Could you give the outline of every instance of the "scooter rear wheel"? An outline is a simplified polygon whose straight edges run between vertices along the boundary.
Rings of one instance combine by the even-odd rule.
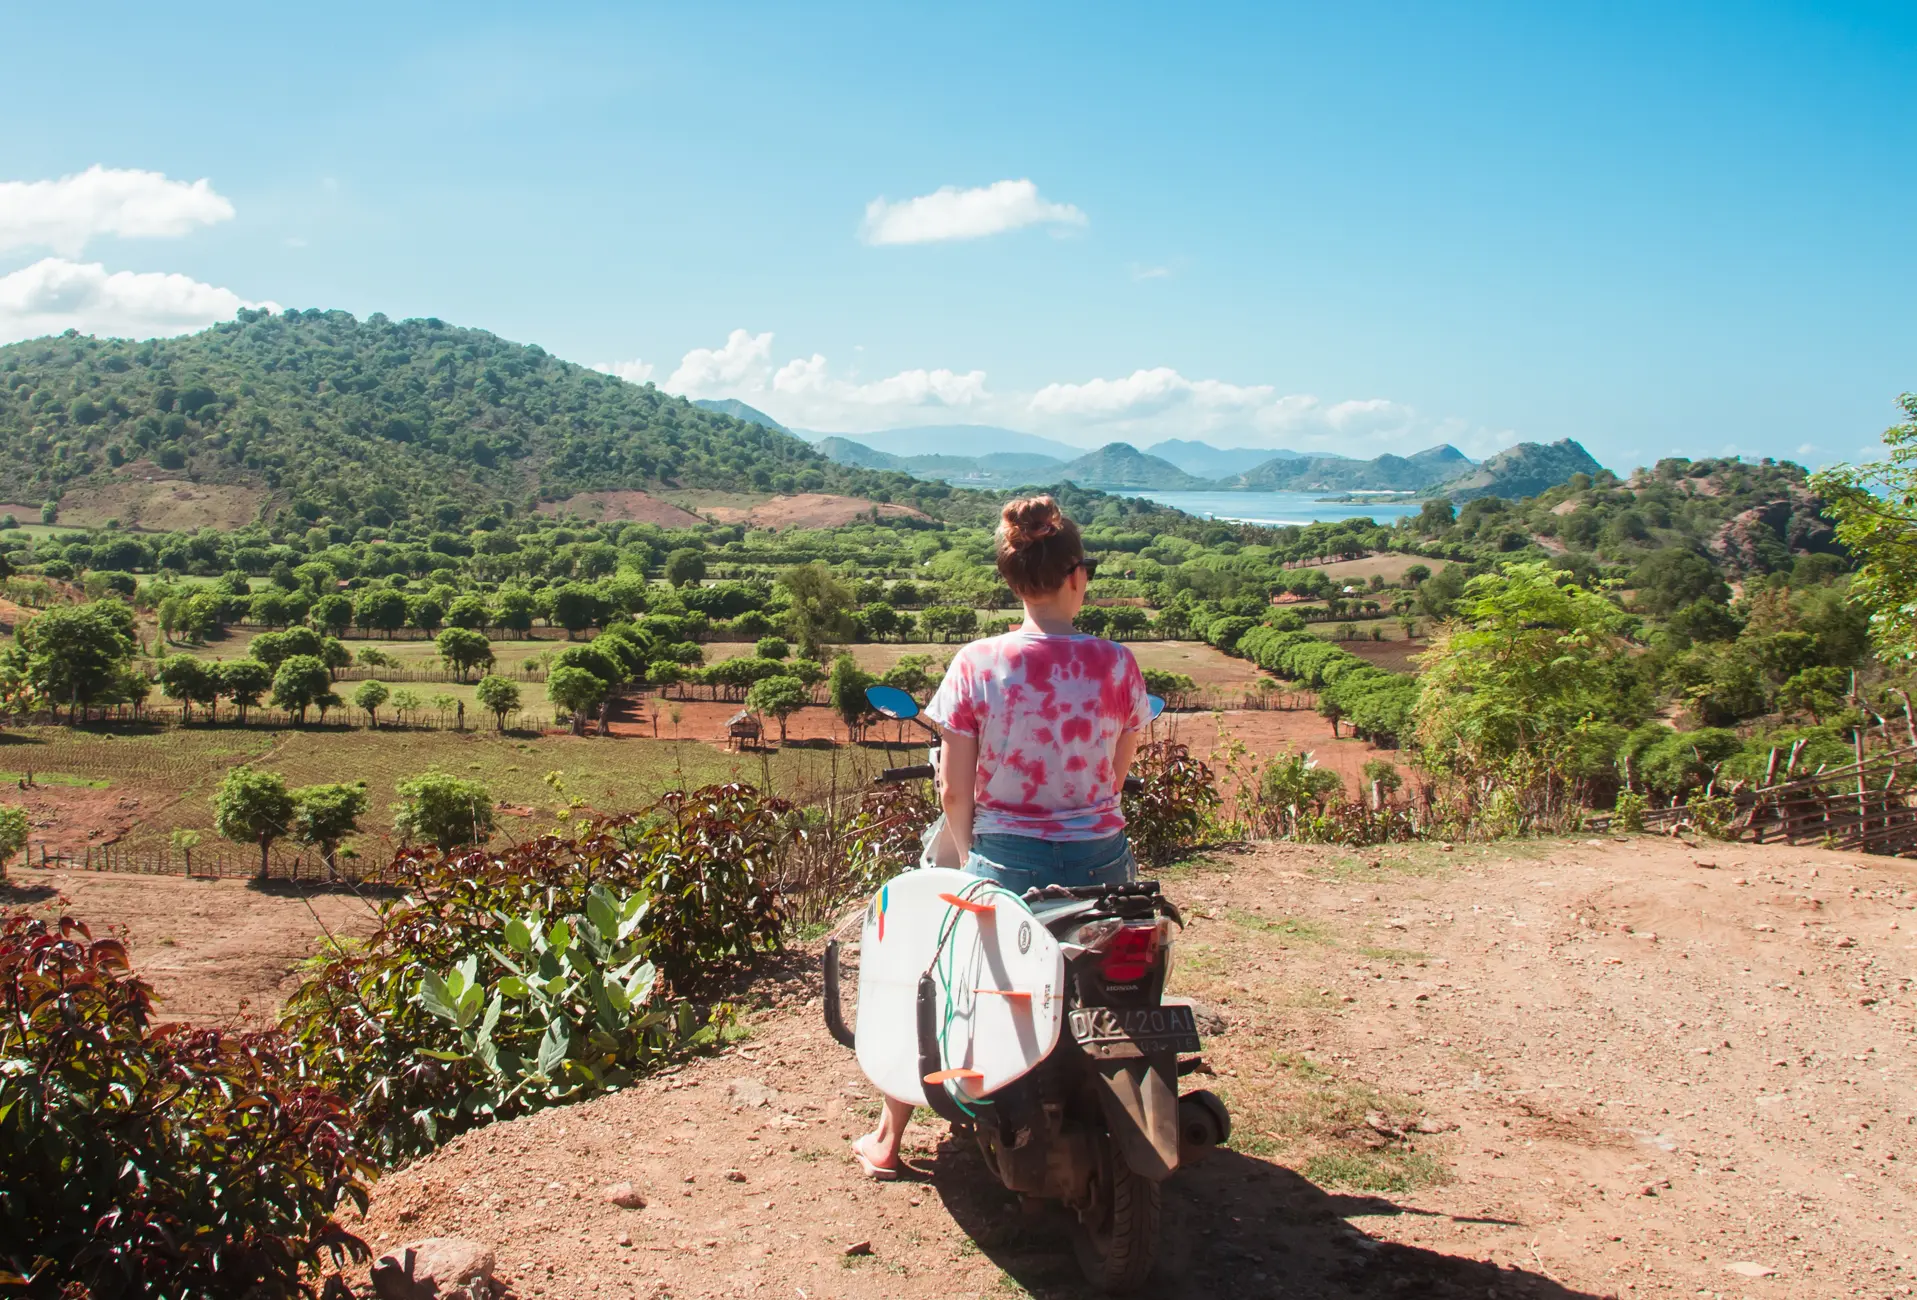
[[[1074,1230],[1074,1248],[1086,1280],[1103,1292],[1122,1294],[1143,1288],[1155,1266],[1161,1237],[1162,1186],[1131,1171],[1108,1136],[1101,1141],[1097,1184],[1092,1202]]]

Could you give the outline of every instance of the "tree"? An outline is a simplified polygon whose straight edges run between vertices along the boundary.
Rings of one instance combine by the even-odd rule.
[[[429,594],[407,598],[407,624],[428,633],[434,633],[442,624],[444,616],[444,606],[433,596]]]
[[[274,676],[271,699],[274,706],[296,714],[299,725],[303,726],[308,708],[320,703],[322,697],[331,695],[331,675],[323,662],[317,656],[295,655],[282,662]]]
[[[832,706],[846,726],[850,735],[856,740],[867,721],[876,716],[865,696],[865,690],[877,680],[861,669],[849,654],[842,654],[835,659],[830,673],[828,691]]]
[[[389,637],[406,624],[408,609],[406,599],[401,593],[390,588],[380,587],[366,592],[360,599],[355,610],[355,620],[362,629],[384,631]]]
[[[583,735],[587,716],[606,696],[610,688],[608,682],[583,668],[564,666],[554,668],[547,677],[547,696],[554,706],[571,714],[574,734]]]
[[[354,705],[362,709],[368,716],[374,729],[378,728],[377,711],[390,697],[389,687],[377,680],[370,679],[361,683],[355,691],[352,698]]]
[[[787,641],[777,636],[766,636],[757,639],[754,652],[756,656],[777,660],[783,660],[791,654],[791,647]]]
[[[926,608],[920,615],[920,620],[927,635],[942,641],[948,641],[957,637],[969,635],[977,629],[976,611],[969,607],[940,605]]]
[[[495,659],[488,639],[476,630],[454,626],[442,631],[435,640],[435,647],[441,658],[454,668],[459,680],[465,681],[474,668],[491,665]]]
[[[1667,614],[1700,600],[1709,600],[1721,604],[1729,600],[1730,590],[1713,564],[1702,556],[1681,548],[1666,548],[1646,556],[1632,571],[1630,582],[1636,593],[1635,606],[1657,614]]]
[[[852,593],[832,575],[823,563],[814,561],[787,569],[780,576],[779,583],[788,593],[791,602],[786,617],[789,628],[799,645],[800,653],[809,658],[821,658],[829,647],[850,640],[854,634],[852,615],[854,600]]]
[[[293,653],[288,647],[284,634],[268,632],[256,635],[248,645],[248,655],[275,671],[279,665]]]
[[[446,621],[452,628],[479,629],[490,624],[491,612],[482,597],[472,592],[457,597],[447,608]]]
[[[272,842],[289,831],[294,811],[293,802],[281,777],[277,774],[243,765],[232,770],[222,782],[213,799],[216,832],[235,843],[256,843],[261,851],[260,879],[266,879],[270,865],[269,851]]]
[[[1917,658],[1917,393],[1904,393],[1898,401],[1909,421],[1889,428],[1883,436],[1889,459],[1856,466],[1840,464],[1811,476],[1810,485],[1824,500],[1824,514],[1835,520],[1837,537],[1860,563],[1850,587],[1852,599],[1869,610],[1871,638],[1884,658]]]
[[[867,639],[884,640],[898,631],[900,624],[899,614],[891,605],[877,601],[864,605],[854,616],[857,629]]]
[[[568,583],[553,591],[551,620],[566,629],[569,639],[576,638],[579,633],[592,626],[598,620],[600,612],[598,597],[591,587],[578,583]]]
[[[353,660],[352,654],[338,638],[329,636],[322,640],[317,655],[335,678],[342,671],[352,666]]]
[[[479,682],[475,692],[478,703],[495,714],[497,729],[504,731],[507,715],[521,708],[521,697],[518,685],[505,677],[489,674]]]
[[[1820,666],[1804,669],[1785,682],[1778,692],[1777,702],[1781,710],[1809,714],[1814,724],[1821,725],[1823,719],[1843,710],[1848,692],[1847,673],[1836,667]]]
[[[1584,590],[1544,563],[1521,563],[1469,580],[1460,607],[1461,620],[1439,635],[1424,655],[1415,731],[1426,767],[1458,777],[1486,795],[1500,785],[1511,787],[1533,812],[1560,805],[1571,781],[1587,774],[1592,746],[1614,749],[1616,729],[1634,727],[1649,710],[1643,687],[1631,661],[1628,634],[1635,622],[1604,597]]]
[[[308,611],[309,619],[333,638],[340,636],[353,619],[354,608],[350,598],[336,593],[321,596]]]
[[[665,565],[665,577],[670,584],[676,587],[694,586],[703,581],[706,575],[706,563],[702,552],[694,548],[681,548],[670,552]]]
[[[273,671],[264,663],[251,659],[239,659],[218,664],[218,691],[232,700],[242,724],[249,709],[256,706],[273,685]]]
[[[75,606],[58,606],[41,612],[20,626],[15,639],[25,654],[25,677],[33,692],[57,707],[61,703],[69,704],[71,721],[78,722],[79,712],[120,687],[134,650],[132,609],[115,599]]]
[[[809,702],[810,692],[797,677],[782,675],[765,678],[753,684],[748,691],[745,705],[754,712],[776,718],[779,726],[781,745],[786,742],[788,717]]]
[[[215,674],[205,662],[190,655],[178,654],[161,661],[157,675],[163,694],[182,705],[182,722],[190,722],[192,706],[196,703],[211,700],[217,694],[217,680]]]
[[[394,805],[396,831],[406,839],[430,841],[443,850],[483,842],[493,828],[493,802],[489,790],[481,783],[464,780],[433,769],[398,784],[399,802]]]
[[[0,805],[0,875],[4,874],[5,867],[12,856],[25,848],[30,828],[29,819],[24,808],[11,805]]]
[[[532,627],[535,612],[532,594],[523,588],[514,586],[502,586],[494,595],[493,617],[496,626],[512,631],[523,633]]]
[[[365,782],[318,784],[294,789],[290,795],[293,806],[292,835],[298,842],[320,848],[331,878],[337,878],[337,852],[340,842],[358,830],[358,820],[369,808],[369,799]]]

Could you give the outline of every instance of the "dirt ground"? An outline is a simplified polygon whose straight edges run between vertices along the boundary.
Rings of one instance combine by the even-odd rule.
[[[1230,1025],[1205,1051],[1237,1123],[1232,1146],[1168,1184],[1162,1296],[1625,1296],[1806,1297],[1910,1295],[1917,1268],[1909,1233],[1917,1100],[1911,1052],[1917,872],[1907,863],[1802,850],[1635,839],[1364,852],[1277,845],[1170,875],[1168,887],[1189,909],[1174,984],[1218,1008]],[[611,1097],[474,1132],[378,1184],[363,1232],[377,1247],[453,1233],[491,1245],[513,1296],[1069,1297],[1081,1294],[1060,1213],[1025,1214],[986,1177],[976,1154],[922,1125],[910,1148],[918,1177],[883,1186],[858,1178],[845,1149],[875,1109],[869,1086],[820,1025],[811,970],[795,964],[766,984],[746,1042]],[[648,1204],[621,1210],[603,1194],[630,1181]]]
[[[722,523],[744,523],[754,527],[774,530],[788,528],[819,529],[843,527],[876,510],[882,518],[910,517],[927,521],[930,517],[914,508],[839,495],[818,493],[802,493],[774,497],[753,506],[712,506],[704,512]]]
[[[577,494],[562,501],[540,503],[538,513],[549,515],[571,512],[583,518],[607,521],[633,521],[656,524],[665,527],[683,527],[702,523],[700,517],[671,503],[639,490],[607,490]]]
[[[156,988],[159,1019],[218,1025],[268,1021],[296,982],[294,965],[317,951],[325,933],[363,937],[374,929],[373,909],[355,894],[298,890],[278,880],[264,887],[240,880],[187,880],[180,877],[66,870],[39,870],[14,866],[0,884],[0,910],[21,906],[45,915],[71,914],[87,923],[97,938],[112,932],[125,938],[136,971]]]

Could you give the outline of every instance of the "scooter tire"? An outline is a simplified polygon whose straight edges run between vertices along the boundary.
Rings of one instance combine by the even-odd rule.
[[[1096,1289],[1107,1294],[1129,1294],[1144,1288],[1156,1264],[1161,1239],[1162,1185],[1133,1172],[1107,1138],[1102,1153],[1103,1202],[1098,1223],[1078,1222],[1073,1233],[1075,1251],[1086,1280]]]

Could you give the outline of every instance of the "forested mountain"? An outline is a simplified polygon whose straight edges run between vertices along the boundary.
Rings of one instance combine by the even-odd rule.
[[[1058,467],[1053,473],[1059,479],[1107,490],[1190,490],[1211,487],[1210,481],[1189,474],[1167,461],[1140,451],[1126,443],[1116,441]]]
[[[1594,475],[1604,468],[1576,441],[1567,439],[1547,445],[1527,442],[1508,448],[1438,487],[1437,491],[1455,501],[1490,495],[1512,498],[1534,496],[1569,481],[1576,474]]]
[[[542,349],[431,319],[393,322],[378,313],[362,321],[344,312],[242,312],[237,320],[190,336],[137,343],[67,334],[0,347],[0,501],[34,505],[78,488],[157,476],[258,487],[269,509],[289,507],[309,519],[378,526],[405,518],[460,517],[502,507],[520,509],[589,489],[669,487],[841,492],[908,502],[938,513],[952,489],[893,473],[875,473],[838,466],[800,439],[554,358]]]
[[[815,443],[830,437],[843,437],[876,451],[904,457],[932,455],[972,458],[1000,454],[1039,455],[1065,462],[1083,454],[1085,449],[1042,436],[1002,427],[985,425],[927,425],[848,435],[805,432]]]
[[[737,399],[695,399],[692,404],[703,409],[781,432],[792,432],[788,428],[765,413]]]
[[[1423,491],[1454,478],[1473,464],[1459,450],[1445,444],[1405,457],[1388,454],[1366,461],[1320,456],[1271,460],[1217,484],[1228,490],[1311,491],[1394,490]]]

